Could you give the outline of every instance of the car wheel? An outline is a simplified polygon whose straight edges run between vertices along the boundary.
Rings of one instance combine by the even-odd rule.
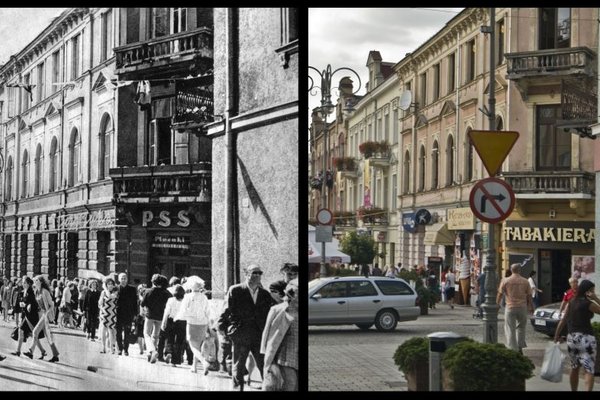
[[[362,330],[367,330],[374,324],[372,323],[362,323],[360,324],[356,324],[356,326]]]
[[[377,330],[384,332],[390,332],[395,330],[398,321],[395,312],[391,310],[381,310],[377,315],[375,323]]]

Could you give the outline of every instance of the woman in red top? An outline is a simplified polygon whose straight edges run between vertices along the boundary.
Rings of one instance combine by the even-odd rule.
[[[578,287],[578,279],[575,277],[571,277],[568,282],[569,282],[570,288],[564,293],[562,301],[559,309],[560,313],[562,313],[567,304],[571,298],[572,298],[576,295]]]

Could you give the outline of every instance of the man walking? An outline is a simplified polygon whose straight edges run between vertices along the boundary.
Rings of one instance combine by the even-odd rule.
[[[518,262],[511,265],[511,276],[502,280],[497,295],[497,304],[499,304],[504,294],[506,303],[505,312],[505,320],[504,325],[507,347],[522,353],[522,349],[526,346],[525,338],[526,328],[528,321],[528,311],[533,314],[533,308],[531,290],[528,280],[520,275],[521,266]]]
[[[244,369],[249,353],[253,355],[262,378],[263,374],[264,357],[260,352],[261,338],[269,311],[274,302],[269,292],[261,287],[261,276],[263,272],[259,266],[253,264],[246,267],[246,281],[242,283],[231,286],[228,291],[227,298],[227,307],[230,313],[230,325],[227,333],[232,342],[233,354],[232,360],[233,364],[233,388],[243,391],[244,379]]]
[[[117,343],[119,350],[118,354],[122,356],[123,350],[126,357],[128,354],[128,349],[130,341],[131,331],[131,326],[138,311],[137,302],[137,290],[132,286],[128,285],[128,278],[126,273],[120,273],[118,276],[119,281],[117,307],[117,323],[116,327]]]

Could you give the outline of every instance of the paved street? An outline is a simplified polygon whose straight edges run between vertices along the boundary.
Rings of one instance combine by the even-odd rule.
[[[483,337],[482,319],[472,319],[473,307],[456,306],[452,311],[445,305],[438,305],[436,309],[429,311],[429,315],[419,317],[417,321],[400,323],[394,333],[380,333],[373,327],[367,332],[360,331],[356,326],[310,326],[308,338],[309,342],[309,391],[407,391],[406,380],[393,361],[392,356],[397,347],[408,338],[415,336],[425,336],[431,332],[450,331],[482,341]],[[541,366],[545,348],[550,342],[550,337],[536,332],[528,323],[526,338],[528,346],[523,353],[532,360],[536,367],[534,372],[535,376],[526,382],[526,391],[570,391],[567,362],[565,366],[562,383],[551,383],[539,378],[539,370]],[[498,326],[498,342],[504,343],[503,320],[503,311],[500,312]],[[594,391],[600,391],[600,378],[596,377]],[[566,355],[566,343],[560,346]],[[580,379],[579,390],[583,388],[583,379]]]
[[[188,366],[173,367],[164,363],[149,364],[145,356],[140,354],[137,344],[130,346],[129,357],[108,354],[100,354],[101,346],[100,341],[92,342],[88,341],[81,330],[51,327],[60,353],[60,362],[53,364],[45,360],[38,360],[39,352],[36,348],[33,361],[22,355],[18,357],[8,354],[16,349],[16,342],[9,338],[15,321],[9,323],[0,321],[0,354],[7,356],[6,360],[0,363],[0,391],[26,391],[49,390],[74,391],[229,391],[231,379],[228,375],[211,371],[206,378],[200,368],[196,374],[191,373]],[[245,391],[258,391],[260,383],[257,376],[253,376],[252,388],[246,386]],[[50,353],[46,339],[42,339],[42,346]],[[22,352],[27,351],[32,340],[23,345]],[[97,367],[97,372],[87,371],[88,366]]]

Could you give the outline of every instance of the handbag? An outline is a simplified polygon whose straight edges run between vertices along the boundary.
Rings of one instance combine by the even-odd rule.
[[[18,332],[19,328],[17,327],[15,327],[12,332],[11,334],[11,338],[16,341],[18,341]]]
[[[542,366],[540,372],[540,377],[545,380],[552,382],[561,382],[563,375],[562,371],[563,367],[563,362],[565,357],[560,348],[560,343],[550,343],[545,350]]]
[[[272,363],[264,375],[263,386],[263,391],[281,391],[283,388],[284,381],[282,372],[278,364]]]

